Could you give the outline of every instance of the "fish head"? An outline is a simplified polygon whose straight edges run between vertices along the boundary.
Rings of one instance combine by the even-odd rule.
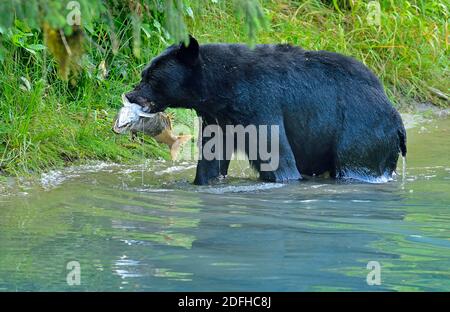
[[[139,123],[140,119],[145,118],[152,118],[156,114],[152,114],[144,112],[142,106],[134,103],[129,102],[129,100],[123,94],[122,96],[123,107],[119,111],[115,118],[114,123],[112,130],[117,134],[121,134],[125,132],[136,124]]]

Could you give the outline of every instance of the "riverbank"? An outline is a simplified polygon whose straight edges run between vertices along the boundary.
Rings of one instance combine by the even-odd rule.
[[[143,188],[152,185],[156,185],[168,183],[176,185],[191,186],[191,181],[195,175],[196,161],[191,159],[183,159],[176,161],[168,160],[165,156],[147,158],[144,154],[136,155],[132,158],[128,158],[122,161],[91,159],[81,159],[67,163],[63,166],[53,167],[41,172],[19,176],[6,175],[0,176],[0,200],[18,196],[23,197],[39,191],[49,191],[68,182],[80,179],[85,176],[95,176],[95,174],[110,173],[114,172],[118,173],[118,183],[126,188],[129,183],[141,183]],[[440,129],[438,125],[446,125],[450,120],[450,108],[444,109],[438,109],[432,104],[418,104],[408,111],[401,114],[403,122],[408,133],[414,133],[414,137],[408,137],[408,145],[409,151],[407,159],[408,164],[410,157],[416,157],[415,154],[426,155],[423,151],[418,151],[414,148],[419,144],[423,147],[424,143],[417,140],[417,133],[431,135]],[[227,179],[227,188],[234,189],[233,183],[242,178],[246,181],[259,183],[256,172],[250,167],[247,161],[236,161],[231,163],[231,178]],[[397,170],[400,176],[402,175],[401,158]],[[168,147],[155,145],[156,149],[165,151]],[[148,148],[148,145],[138,146],[136,142],[136,149]],[[96,180],[92,179],[85,182],[97,184]],[[277,184],[272,187],[281,186]],[[180,173],[183,173],[181,178]]]
[[[151,35],[142,42],[141,58],[134,57],[127,38],[117,38],[124,41],[116,54],[101,49],[100,33],[92,34],[82,62],[82,71],[78,77],[65,82],[58,78],[54,61],[42,47],[42,33],[17,22],[13,36],[4,42],[4,53],[0,68],[0,176],[14,176],[35,175],[53,169],[90,160],[102,160],[110,162],[131,163],[144,158],[157,158],[168,159],[168,149],[149,138],[145,138],[143,143],[138,141],[132,142],[128,136],[119,136],[112,133],[111,128],[114,116],[121,104],[120,95],[130,89],[139,79],[142,68],[166,46],[160,36]],[[382,14],[378,25],[369,25],[367,21],[367,8],[360,2],[351,10],[343,11],[316,1],[311,0],[295,6],[288,1],[264,1],[265,12],[271,25],[259,32],[257,43],[288,43],[312,50],[329,50],[353,56],[363,62],[379,76],[389,97],[400,111],[407,112],[425,107],[422,103],[434,103],[421,113],[448,112],[449,102],[442,98],[448,88],[449,79],[447,8],[435,1],[430,1],[420,6],[412,6],[402,2],[395,5],[382,3]],[[201,43],[212,42],[247,42],[241,19],[235,17],[227,7],[210,5],[200,15],[189,19],[189,29]],[[185,110],[174,110],[174,124],[191,126],[194,112]]]

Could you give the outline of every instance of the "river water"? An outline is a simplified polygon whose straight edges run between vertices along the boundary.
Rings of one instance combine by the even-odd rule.
[[[196,166],[189,162],[178,163],[151,161],[134,166],[100,163],[78,166],[44,174],[37,183],[19,183],[9,180],[0,192],[0,291],[74,290],[179,291],[253,290],[258,291],[310,291],[341,290],[374,291],[385,290],[450,291],[450,118],[415,122],[416,116],[404,116],[409,119],[407,170],[403,181],[400,160],[397,180],[382,184],[344,183],[318,178],[287,184],[260,183],[246,166],[237,162],[232,166],[231,175],[236,176],[214,186],[197,187],[191,184]],[[379,278],[379,286],[367,282],[367,274]],[[73,260],[80,265],[79,276],[76,266],[67,266]],[[370,260],[377,265],[367,267]]]

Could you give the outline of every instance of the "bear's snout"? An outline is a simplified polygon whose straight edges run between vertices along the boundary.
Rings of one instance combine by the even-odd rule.
[[[139,93],[135,91],[131,91],[131,92],[125,94],[126,97],[130,103],[139,104],[137,105],[144,106],[149,106],[150,102],[149,100],[138,94]]]

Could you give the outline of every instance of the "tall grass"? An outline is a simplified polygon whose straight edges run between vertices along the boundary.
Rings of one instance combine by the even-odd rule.
[[[88,41],[85,55],[81,61],[82,73],[76,80],[65,82],[58,78],[54,60],[42,46],[42,34],[35,31],[17,31],[18,35],[27,36],[20,43],[6,42],[2,48],[4,60],[0,64],[0,171],[5,174],[22,175],[61,166],[74,161],[90,159],[102,159],[116,161],[133,161],[142,157],[142,150],[146,151],[145,157],[168,157],[167,148],[159,145],[150,138],[146,138],[144,150],[139,143],[129,141],[128,137],[114,135],[111,130],[112,120],[120,104],[120,95],[131,88],[140,79],[140,72],[145,64],[167,46],[169,40],[160,25],[141,25],[140,58],[133,53],[133,24],[125,19],[116,19],[113,25],[106,23],[99,23],[87,33]],[[450,104],[438,96],[436,90],[444,94],[449,92],[448,9],[443,2],[435,0],[418,1],[380,0],[382,12],[380,25],[369,25],[367,21],[367,1],[351,0],[344,6],[342,1],[322,1],[318,0],[290,1],[286,0],[274,1],[264,0],[262,4],[270,25],[259,31],[256,43],[289,43],[313,50],[330,50],[350,55],[362,61],[381,78],[391,99],[398,108],[405,109],[416,102],[427,101],[446,108]],[[202,42],[247,42],[248,38],[242,16],[236,17],[231,4],[220,2],[216,5],[208,5],[201,8],[195,17],[187,19],[187,28]],[[184,110],[174,110],[176,122],[187,123],[194,113]],[[114,34],[116,46],[111,45],[110,33]],[[32,88],[27,90],[27,80]]]
[[[141,143],[131,142],[128,137],[115,135],[111,130],[113,119],[117,110],[121,105],[120,95],[129,89],[132,82],[138,81],[140,68],[148,59],[141,63],[130,57],[131,50],[114,56],[108,51],[92,46],[88,55],[82,60],[84,69],[82,76],[78,78],[75,85],[71,82],[64,82],[58,78],[55,65],[49,55],[29,53],[20,47],[8,45],[6,59],[1,65],[0,88],[0,169],[3,173],[17,175],[39,172],[51,168],[60,167],[72,161],[91,159],[101,159],[115,161],[131,161],[142,157]],[[145,157],[168,157],[167,151],[150,138],[146,138]],[[98,64],[108,59],[111,65],[109,76],[104,78]],[[25,81],[29,81],[31,89],[27,90]],[[34,40],[40,41],[39,34],[35,34]],[[155,55],[155,51],[148,55]]]
[[[448,94],[450,85],[449,66],[449,53],[448,8],[445,1],[430,0],[416,1],[384,0],[379,2],[381,7],[380,25],[370,25],[367,20],[368,12],[367,1],[332,1],[310,0],[299,1],[279,0],[279,1],[263,1],[271,24],[270,28],[259,32],[259,43],[287,43],[301,46],[305,49],[314,50],[329,50],[352,56],[363,62],[377,74],[385,85],[389,96],[396,106],[405,109],[414,102],[430,102],[439,106],[448,107],[449,103],[438,96],[432,89],[436,89]],[[201,41],[241,42],[245,40],[231,13],[213,7],[202,20],[192,23],[192,28]],[[352,8],[338,7],[341,3],[353,3]]]

